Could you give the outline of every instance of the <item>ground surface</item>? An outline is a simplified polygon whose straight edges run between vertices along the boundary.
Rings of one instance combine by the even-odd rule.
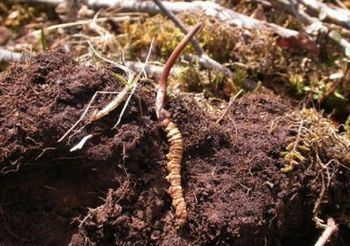
[[[190,94],[170,99],[167,106],[184,137],[185,147],[182,175],[185,199],[188,207],[189,221],[180,231],[175,229],[171,199],[166,191],[168,184],[166,180],[165,157],[168,148],[165,136],[157,122],[153,108],[155,95],[144,88],[139,88],[129,104],[120,126],[116,130],[111,130],[119,115],[120,107],[104,119],[88,125],[77,134],[57,144],[57,141],[80,116],[96,90],[120,91],[122,86],[107,70],[80,66],[66,54],[53,52],[44,54],[26,63],[13,65],[0,79],[0,129],[2,133],[0,144],[0,165],[2,172],[0,179],[0,241],[5,245],[119,245],[128,242],[139,244],[174,245],[204,245],[230,243],[237,245],[293,245],[300,243],[311,245],[319,235],[312,220],[312,208],[321,188],[313,181],[316,175],[313,169],[285,174],[280,171],[283,166],[280,153],[285,147],[289,132],[283,115],[294,108],[292,104],[266,91],[246,95],[234,101],[220,122],[200,106]],[[341,201],[348,192],[347,182],[338,182],[345,178],[340,173],[333,181],[329,195],[328,207],[337,207],[339,211],[326,211],[330,215],[342,212]],[[68,149],[89,133],[94,135],[80,151],[70,153]],[[91,111],[106,104],[112,96],[101,96],[92,106]],[[343,235],[336,243],[346,245]],[[85,119],[78,127],[87,124]]]

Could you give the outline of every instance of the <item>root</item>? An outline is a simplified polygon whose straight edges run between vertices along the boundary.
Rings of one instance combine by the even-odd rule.
[[[332,236],[338,232],[338,227],[333,218],[329,218],[327,221],[327,225],[325,229],[320,237],[316,243],[315,246],[322,246],[326,245],[328,241],[329,241]]]
[[[293,170],[296,165],[304,164],[304,169],[309,168],[313,168],[317,173],[317,181],[320,186],[319,194],[314,204],[312,220],[315,222],[316,227],[324,229],[327,228],[326,222],[320,218],[322,210],[321,206],[324,201],[332,179],[341,166],[349,170],[350,156],[345,154],[350,152],[350,142],[348,138],[338,133],[337,129],[330,120],[327,119],[312,109],[303,109],[300,111],[291,113],[287,115],[291,123],[289,129],[295,135],[287,138],[287,144],[286,151],[281,153],[284,158],[285,167],[280,170],[284,172],[289,172]],[[326,153],[326,155],[319,156],[319,153]]]
[[[325,195],[327,189],[329,188],[332,177],[333,177],[336,170],[335,170],[331,173],[329,169],[329,165],[330,167],[333,162],[333,166],[335,166],[340,165],[335,161],[337,160],[331,160],[326,164],[323,163],[317,152],[316,153],[316,159],[317,167],[319,171],[318,172],[321,178],[321,189],[318,197],[314,205],[313,212],[313,220],[318,228],[326,229],[328,227],[327,226],[324,221],[318,216],[321,212],[321,205]]]

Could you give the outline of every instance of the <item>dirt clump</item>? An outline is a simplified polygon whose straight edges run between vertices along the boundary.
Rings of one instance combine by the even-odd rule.
[[[185,199],[187,204],[189,217],[188,223],[181,229],[177,231],[170,198],[166,191],[168,184],[166,180],[165,155],[168,150],[166,137],[157,122],[153,106],[155,95],[140,87],[132,98],[119,127],[111,130],[119,115],[119,108],[100,121],[85,126],[82,130],[58,144],[57,140],[75,123],[96,91],[120,91],[122,86],[107,69],[98,69],[77,64],[66,53],[52,52],[40,55],[26,63],[15,65],[0,77],[0,130],[4,133],[1,138],[0,166],[4,175],[0,176],[1,193],[0,208],[1,224],[0,240],[8,245],[22,245],[26,243],[41,245],[119,245],[125,243],[167,245],[182,245],[186,244],[203,245],[232,243],[236,245],[293,245],[297,243],[312,244],[318,235],[312,220],[312,209],[319,194],[320,184],[313,182],[318,173],[312,167],[307,169],[300,164],[294,172],[282,173],[283,159],[280,154],[286,146],[286,138],[290,135],[285,114],[294,109],[291,104],[267,91],[249,94],[234,101],[220,122],[200,106],[190,94],[169,99],[167,106],[183,135],[185,146],[182,175]],[[334,178],[330,187],[327,208],[340,207],[338,211],[327,209],[327,215],[342,214],[344,208],[338,204],[349,197],[348,183],[342,182],[347,175],[342,173]],[[81,151],[70,153],[69,148],[88,134],[94,134]],[[91,111],[106,104],[113,96],[101,96],[92,106]],[[85,119],[80,126],[87,124]]]

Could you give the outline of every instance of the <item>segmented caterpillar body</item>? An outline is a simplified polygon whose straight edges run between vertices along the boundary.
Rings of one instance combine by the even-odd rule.
[[[183,150],[183,143],[182,136],[179,130],[173,122],[169,121],[165,128],[165,131],[167,135],[167,139],[169,144],[169,153],[166,155],[167,159],[167,167],[169,174],[165,177],[170,184],[168,192],[172,198],[172,204],[175,210],[176,220],[177,226],[180,227],[185,223],[187,219],[187,215],[186,204],[184,199],[183,194],[181,183],[181,165]]]

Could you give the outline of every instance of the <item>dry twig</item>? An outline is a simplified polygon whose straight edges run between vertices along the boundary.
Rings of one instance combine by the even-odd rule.
[[[65,23],[54,25],[49,26],[43,30],[49,32],[62,28],[62,29],[72,27],[83,25],[87,25],[92,23],[93,22],[97,22],[97,23],[109,21],[110,20],[116,22],[129,21],[138,19],[128,16],[118,16],[114,17],[102,17],[94,19],[79,20],[74,22]],[[41,33],[41,30],[36,30],[26,35],[31,36],[40,37]]]
[[[347,28],[350,28],[350,11],[346,9],[333,6],[332,7],[326,4],[316,0],[300,0],[305,6],[314,11],[318,13],[320,19],[323,19],[327,18],[331,20],[336,23],[338,23]]]
[[[262,21],[255,19],[227,8],[223,7],[216,3],[207,1],[178,2],[162,1],[162,4],[169,10],[175,14],[187,11],[188,12],[202,12],[207,15],[215,17],[232,25],[238,26],[249,29],[256,29],[269,30],[283,37],[297,36],[299,32],[275,24]],[[159,14],[161,11],[153,1],[125,0],[88,0],[88,6],[99,8],[104,7],[118,7],[119,11],[124,12],[142,12],[152,14]],[[62,3],[65,0],[20,0],[20,2],[38,2],[47,3],[55,5]]]
[[[221,115],[216,122],[217,124],[220,123],[220,122],[226,114],[230,108],[232,104],[243,91],[242,89],[238,91],[230,100],[226,108],[222,114]]]
[[[11,51],[8,50],[1,47],[0,48],[0,63],[1,61],[12,62],[18,62],[29,58],[29,55],[27,55]]]
[[[344,49],[344,52],[347,57],[350,57],[350,44],[347,40],[340,36],[337,32],[330,30],[330,28],[319,20],[313,17],[312,17],[305,12],[303,8],[301,8],[297,2],[298,1],[290,0],[275,0],[271,3],[276,7],[281,7],[286,11],[293,15],[301,22],[305,24],[309,25],[309,32],[315,33],[319,32],[324,33],[331,39],[337,43],[338,45]]]

